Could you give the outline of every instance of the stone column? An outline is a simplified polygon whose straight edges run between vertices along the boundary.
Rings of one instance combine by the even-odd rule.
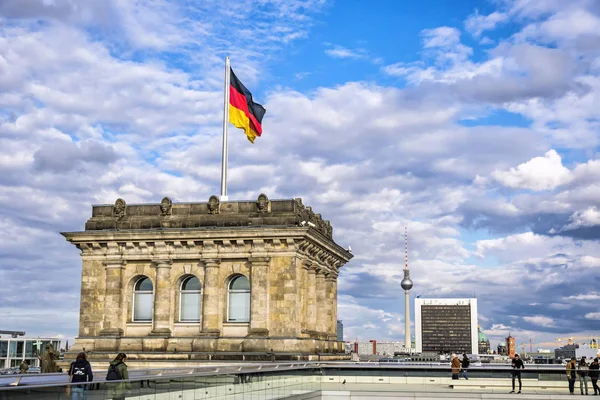
[[[171,323],[170,302],[171,294],[170,292],[171,288],[170,275],[172,263],[172,260],[158,260],[152,262],[152,267],[156,269],[154,293],[153,327],[150,333],[151,336],[171,336],[171,331],[170,327]]]
[[[204,261],[204,282],[202,308],[202,329],[201,336],[218,336],[220,332],[219,325],[219,294],[220,290],[219,285],[219,279],[220,259],[208,259]]]
[[[328,274],[325,280],[326,289],[327,297],[327,317],[326,325],[327,327],[326,332],[328,335],[329,340],[337,340],[337,275],[333,274]]]
[[[250,327],[248,332],[250,336],[269,336],[269,331],[268,327],[269,317],[269,267],[270,257],[255,257],[250,258],[251,266],[250,280],[251,288],[251,304]]]
[[[317,289],[316,276],[317,272],[316,269],[311,267],[310,263],[305,265],[307,265],[307,269],[306,302],[307,306],[306,331],[310,336],[315,336],[318,330],[317,325]]]
[[[318,270],[316,274],[316,331],[321,335],[325,334],[327,321],[328,317],[328,306],[326,296],[325,274],[323,270]]]
[[[103,321],[103,328],[100,333],[101,336],[120,336],[124,333],[121,325],[122,315],[124,311],[122,305],[123,292],[122,281],[122,272],[127,264],[123,261],[109,261],[104,263],[106,277],[105,282],[104,310]]]

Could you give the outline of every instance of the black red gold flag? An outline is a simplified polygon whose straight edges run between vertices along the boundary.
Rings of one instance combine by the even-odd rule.
[[[229,121],[238,128],[243,129],[248,138],[253,144],[256,137],[260,137],[262,133],[262,120],[266,112],[265,108],[261,105],[254,102],[251,93],[241,82],[234,73],[231,68],[230,70]]]

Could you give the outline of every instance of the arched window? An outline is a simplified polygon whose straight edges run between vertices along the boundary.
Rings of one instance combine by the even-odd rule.
[[[180,321],[185,322],[198,322],[200,318],[201,290],[200,280],[194,276],[186,277],[182,282],[180,292]]]
[[[228,292],[228,321],[233,322],[249,322],[250,318],[250,284],[247,278],[241,274],[232,278],[229,283]]]
[[[153,292],[153,285],[151,281],[148,277],[141,277],[136,282],[134,286],[133,313],[133,321],[141,322],[144,321],[152,321]]]

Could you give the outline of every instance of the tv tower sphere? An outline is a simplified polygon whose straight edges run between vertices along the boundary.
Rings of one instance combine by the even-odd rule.
[[[407,291],[409,290],[413,287],[413,283],[409,276],[408,271],[408,270],[404,270],[404,278],[401,282],[401,288]]]

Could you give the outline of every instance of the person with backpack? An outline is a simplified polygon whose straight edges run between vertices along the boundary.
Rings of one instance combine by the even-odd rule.
[[[129,379],[127,366],[125,363],[127,356],[123,353],[119,353],[110,364],[107,372],[106,381],[112,381],[127,380]],[[113,400],[124,400],[126,391],[130,390],[131,385],[130,382],[120,382],[117,384],[108,384],[110,389],[111,396]]]
[[[76,361],[72,362],[69,369],[70,382],[74,383],[93,382],[93,374],[91,366],[87,359],[85,352],[80,352],[77,356]],[[87,396],[88,386],[85,384],[80,384],[78,385],[72,385],[71,388],[72,399],[79,400],[87,400]]]

